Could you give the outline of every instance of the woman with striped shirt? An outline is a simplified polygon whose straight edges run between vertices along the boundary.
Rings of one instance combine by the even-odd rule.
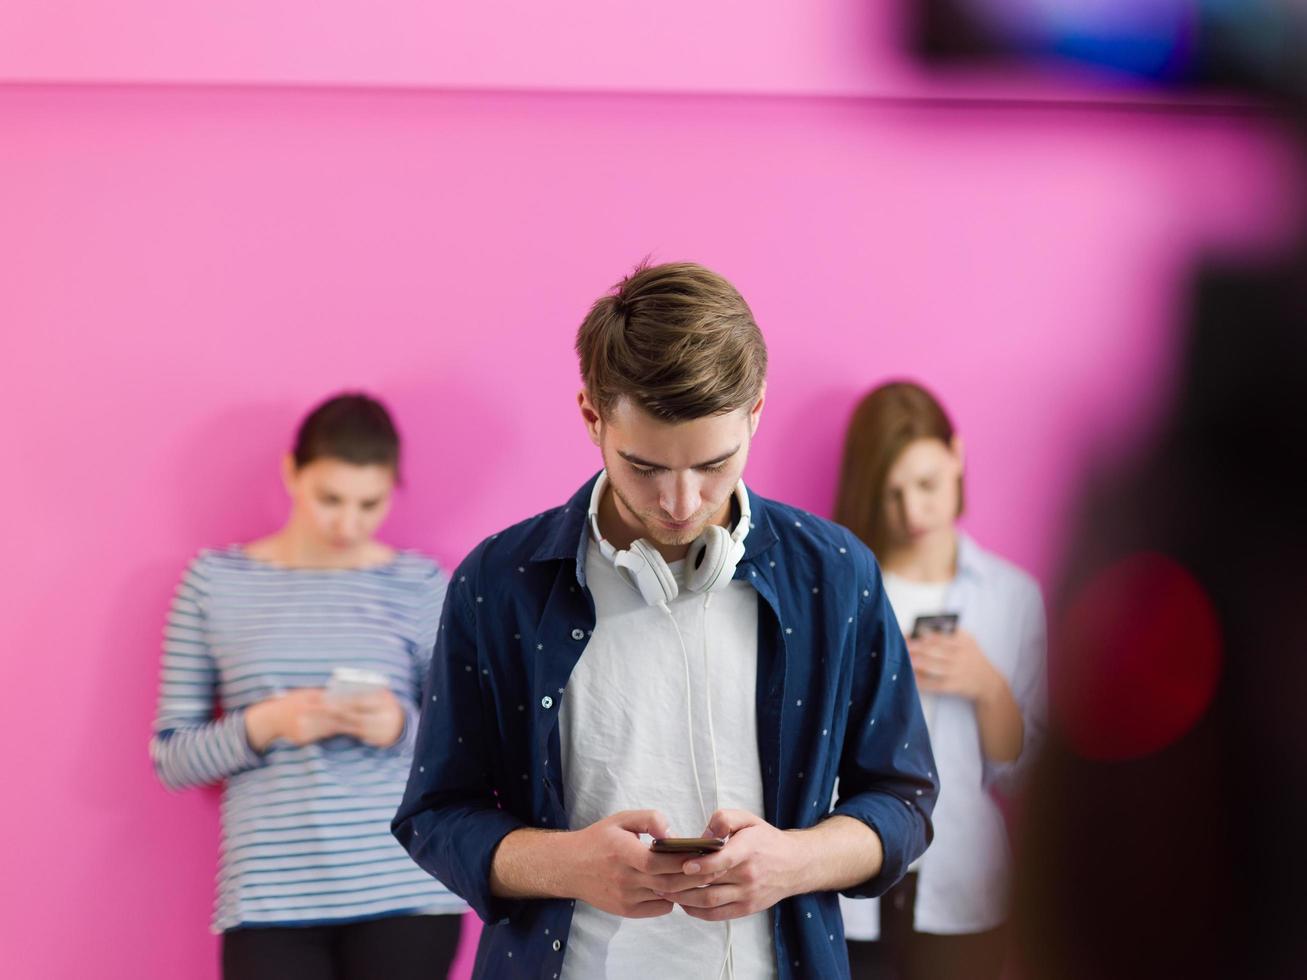
[[[204,551],[189,565],[175,596],[165,633],[161,691],[150,751],[159,777],[171,789],[223,782],[221,862],[213,929],[222,934],[223,976],[229,980],[442,977],[454,957],[463,903],[413,863],[389,833],[389,822],[404,792],[418,720],[420,694],[445,591],[445,576],[434,562],[416,553],[395,551],[374,538],[389,508],[399,464],[399,439],[385,407],[365,395],[345,394],[322,403],[303,422],[282,474],[292,504],[289,520],[278,532],[247,545]],[[340,695],[326,688],[336,668],[373,671],[386,682],[362,693]]]

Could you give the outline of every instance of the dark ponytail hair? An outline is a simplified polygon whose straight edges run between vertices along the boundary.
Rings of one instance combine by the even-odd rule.
[[[399,476],[400,444],[399,436],[388,411],[380,402],[361,392],[348,392],[331,397],[312,410],[299,426],[293,450],[294,465],[298,470],[319,459],[329,458],[360,466],[377,465],[390,467],[398,482]]]

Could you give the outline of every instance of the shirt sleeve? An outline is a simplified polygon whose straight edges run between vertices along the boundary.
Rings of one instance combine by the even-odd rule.
[[[403,699],[401,703],[405,717],[403,731],[393,747],[410,756],[415,748],[424,688],[426,685],[448,584],[448,580],[442,569],[433,563],[432,574],[423,581],[412,659],[412,690],[416,693],[413,700]]]
[[[879,569],[870,553],[865,551],[866,563],[859,576],[859,608],[850,713],[839,773],[839,795],[832,813],[864,821],[880,838],[884,856],[880,874],[842,892],[853,898],[879,897],[902,877],[911,863],[924,852],[933,835],[931,815],[938,791],[933,755],[905,643],[884,589]]]
[[[478,666],[478,623],[469,597],[470,557],[458,571],[447,593],[431,657],[411,769],[404,797],[392,823],[392,832],[416,863],[469,903],[486,923],[506,920],[520,902],[494,897],[490,890],[490,870],[496,848],[507,834],[526,825],[499,805],[491,780],[493,747],[498,727],[483,704]]]
[[[218,782],[236,773],[262,765],[264,760],[248,743],[242,709],[214,718],[218,671],[207,638],[206,592],[201,559],[194,560],[188,568],[175,593],[165,626],[160,691],[149,751],[158,777],[169,789],[176,790]]]
[[[1023,725],[1022,749],[1017,759],[1001,763],[984,760],[983,780],[986,787],[1009,795],[1018,788],[1038,753],[1047,729],[1047,638],[1046,619],[1042,595],[1034,581],[1026,581],[1015,613],[1018,618],[1019,647],[1013,676],[1009,679],[1012,693],[1021,714]]]

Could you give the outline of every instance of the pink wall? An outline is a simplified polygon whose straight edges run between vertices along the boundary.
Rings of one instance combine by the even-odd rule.
[[[0,892],[0,963],[7,978],[213,978],[216,946],[207,933],[217,832],[213,793],[165,794],[146,761],[162,619],[176,576],[196,548],[253,537],[282,518],[275,463],[301,410],[339,386],[364,385],[389,399],[408,435],[408,485],[387,530],[394,543],[425,548],[451,565],[483,534],[563,499],[597,464],[573,409],[572,330],[589,302],[642,256],[700,259],[732,277],[751,301],[773,352],[770,399],[749,475],[756,489],[828,513],[842,424],[859,393],[890,375],[918,375],[944,393],[970,446],[970,527],[980,539],[1046,577],[1053,569],[1061,520],[1087,452],[1133,439],[1168,389],[1176,290],[1186,265],[1205,250],[1257,248],[1284,236],[1291,212],[1289,156],[1264,118],[1081,110],[958,109],[850,100],[326,90],[0,87],[0,418],[4,418],[6,539],[0,741],[6,747],[5,886]]]
[[[348,0],[226,0],[79,0],[74,14],[66,4],[45,0],[8,0],[0,6],[0,81],[311,84],[497,89],[722,93],[969,98],[1012,97],[1037,101],[1071,98],[1130,102],[1164,97],[1131,91],[1116,80],[1083,72],[1043,70],[1036,81],[971,70],[944,74],[922,70],[903,50],[913,0],[665,0],[568,0],[564,4],[519,0],[472,3],[390,0],[381,6]],[[1199,97],[1207,104],[1229,100],[1211,93]]]

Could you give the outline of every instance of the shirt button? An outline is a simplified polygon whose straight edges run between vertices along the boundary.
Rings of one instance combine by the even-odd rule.
[[[571,635],[573,639],[578,641],[584,639],[585,634],[580,628],[572,630]]]
[[[552,944],[553,951],[559,951],[561,948],[561,943],[559,940],[555,939]]]
[[[553,701],[552,697],[548,696],[544,696],[541,701],[541,704],[544,709],[550,709],[553,705]]]

